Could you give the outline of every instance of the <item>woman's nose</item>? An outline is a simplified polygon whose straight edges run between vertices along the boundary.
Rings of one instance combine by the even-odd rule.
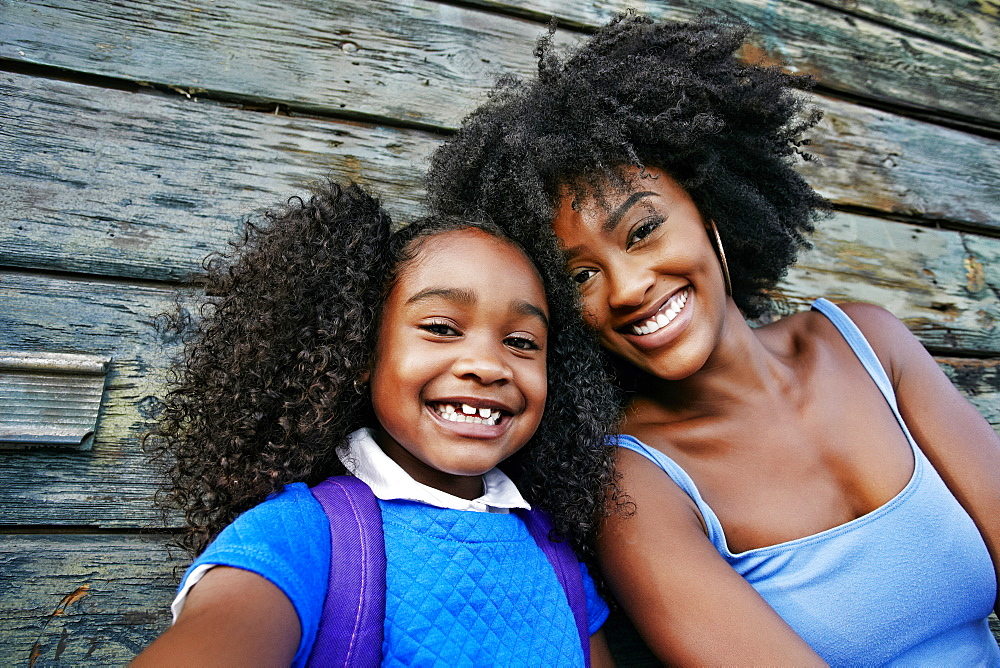
[[[609,287],[607,299],[609,307],[613,309],[632,307],[642,304],[649,290],[655,284],[655,274],[651,271],[633,267],[621,267],[609,272],[607,279]]]

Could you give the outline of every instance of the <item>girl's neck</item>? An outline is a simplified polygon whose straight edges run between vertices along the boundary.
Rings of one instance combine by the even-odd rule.
[[[376,441],[385,454],[403,469],[414,481],[464,500],[474,500],[484,495],[485,491],[483,475],[457,475],[440,471],[426,464],[397,442],[379,425],[373,432]]]

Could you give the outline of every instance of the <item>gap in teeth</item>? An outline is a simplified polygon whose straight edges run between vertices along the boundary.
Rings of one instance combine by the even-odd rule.
[[[500,423],[501,415],[500,411],[488,408],[478,408],[462,403],[459,411],[454,404],[438,404],[434,407],[436,412],[444,419],[455,422],[495,425]]]

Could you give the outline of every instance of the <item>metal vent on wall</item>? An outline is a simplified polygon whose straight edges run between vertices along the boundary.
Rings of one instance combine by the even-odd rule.
[[[89,450],[92,446],[107,374],[111,358],[90,355],[38,352],[20,352],[0,351],[0,449],[13,449],[44,447],[55,447],[64,449]]]

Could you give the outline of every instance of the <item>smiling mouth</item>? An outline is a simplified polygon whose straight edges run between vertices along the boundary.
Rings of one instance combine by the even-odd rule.
[[[627,332],[639,336],[651,334],[670,324],[684,308],[688,298],[689,288],[685,288],[675,293],[651,318],[635,322],[626,327]]]
[[[433,402],[430,407],[443,419],[451,422],[492,425],[498,425],[503,417],[503,411],[487,407],[477,408],[465,403]]]

